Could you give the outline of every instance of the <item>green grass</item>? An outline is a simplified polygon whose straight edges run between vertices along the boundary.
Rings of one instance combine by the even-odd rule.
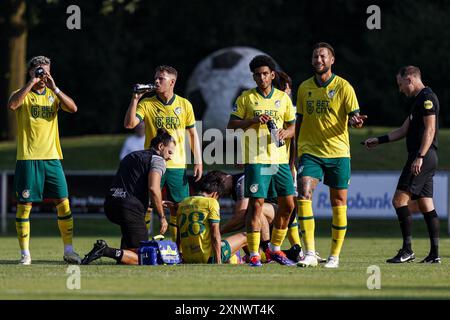
[[[17,266],[18,244],[13,230],[14,224],[10,219],[8,234],[0,238],[2,249],[0,253],[0,299],[253,299],[300,299],[304,298],[323,299],[450,299],[450,286],[448,280],[448,272],[450,264],[450,239],[443,237],[441,243],[443,263],[439,265],[423,265],[416,263],[400,265],[389,265],[384,263],[385,259],[393,255],[400,245],[398,226],[396,220],[349,220],[349,229],[341,257],[340,269],[328,270],[320,266],[311,270],[270,264],[257,269],[241,265],[118,266],[104,258],[88,266],[81,266],[81,290],[67,290],[66,285],[67,278],[66,267],[61,261],[62,247],[56,225],[56,219],[34,219],[31,223],[32,230],[31,249],[34,263],[30,266]],[[113,247],[119,244],[118,228],[102,219],[96,220],[77,219],[76,224],[76,237],[74,243],[79,254],[87,253],[96,239],[103,238]],[[422,219],[414,220],[413,243],[418,260],[427,254],[428,240]],[[330,220],[317,220],[317,249],[324,257],[329,249]],[[381,270],[381,290],[368,290],[366,284],[368,276],[367,269],[371,265],[378,265]],[[442,220],[442,235],[445,235],[445,224]]]
[[[119,162],[119,154],[122,144],[127,135],[93,135],[89,136],[62,138],[61,141],[64,157],[63,163],[65,170],[116,170]],[[393,128],[370,127],[362,129],[351,129],[351,134],[352,170],[400,170],[406,158],[406,149],[404,140],[393,143],[390,143],[369,151],[358,143],[370,136],[376,136],[384,134]],[[439,169],[444,170],[450,170],[450,129],[441,129],[439,137]],[[16,154],[16,146],[15,142],[0,142],[0,170],[14,170]],[[233,165],[213,165],[214,168],[229,169],[234,169]],[[208,170],[212,166],[204,166]]]

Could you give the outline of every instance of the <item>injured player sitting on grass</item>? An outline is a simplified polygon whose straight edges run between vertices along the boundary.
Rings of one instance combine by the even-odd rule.
[[[247,245],[247,238],[244,232],[238,233],[226,238],[222,239],[220,231],[220,209],[218,199],[224,192],[224,180],[227,175],[223,172],[219,171],[211,171],[200,180],[197,195],[185,199],[179,204],[177,212],[177,224],[179,235],[177,239],[184,263],[213,263],[217,264],[226,263],[232,263],[232,257],[239,255],[240,249]]]

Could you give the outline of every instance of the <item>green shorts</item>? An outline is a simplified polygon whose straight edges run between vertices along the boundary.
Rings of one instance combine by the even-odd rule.
[[[297,171],[297,181],[300,181],[301,177],[309,176],[318,179],[320,182],[324,176],[324,183],[330,187],[336,189],[347,189],[350,181],[351,166],[350,159],[346,157],[338,158],[322,158],[307,154],[302,154]]]
[[[162,177],[161,182],[161,189],[165,184],[167,195],[167,200],[178,203],[185,199],[185,198],[189,196],[189,186],[186,173],[186,169],[180,168],[181,169],[175,168],[168,168],[165,173]]]
[[[230,261],[232,250],[231,252],[231,247],[228,241],[226,240],[222,240],[221,243],[221,259],[222,263],[226,263]],[[215,263],[215,257],[211,257],[208,262],[209,263]]]
[[[264,198],[266,199],[281,196],[285,196],[294,195],[294,187],[292,175],[288,164],[277,164],[273,165],[267,164],[247,164],[244,169],[245,177],[245,183],[244,196],[250,198]]]
[[[14,185],[16,197],[19,202],[40,202],[44,199],[59,199],[68,198],[68,191],[67,184],[63,169],[60,160],[17,160],[14,179]]]

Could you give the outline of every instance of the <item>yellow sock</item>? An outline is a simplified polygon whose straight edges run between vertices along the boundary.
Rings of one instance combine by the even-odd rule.
[[[150,227],[151,229],[152,214],[152,210],[154,210],[150,207],[149,207],[146,212],[145,219],[146,227],[149,234],[151,233]]]
[[[65,246],[71,246],[73,237],[73,219],[68,198],[60,203],[56,206],[58,219],[58,226],[60,231],[61,237]]]
[[[279,251],[281,250],[281,246],[286,236],[287,232],[288,229],[278,229],[275,227],[273,227],[271,236],[271,240],[270,242],[272,246],[271,249],[273,251]]]
[[[312,207],[312,201],[308,200],[298,200],[298,218],[302,235],[304,241],[305,247],[305,251],[314,252],[315,254],[315,240],[314,238],[315,224]]]
[[[247,232],[247,246],[251,256],[255,255],[259,255],[260,236],[260,232]]]
[[[346,232],[347,226],[347,206],[337,206],[332,208],[332,239],[330,255],[338,257],[340,253],[344,240]]]
[[[33,205],[29,205],[17,204],[16,221],[16,228],[19,245],[23,254],[29,255],[29,247],[30,231],[30,227],[29,216]]]
[[[171,237],[172,237],[172,241],[176,242],[177,238],[177,228],[178,230],[177,223],[177,217],[172,215],[170,215],[169,225],[169,229]]]
[[[239,260],[236,254],[233,254],[230,258],[228,262],[230,264],[239,264]]]
[[[297,217],[296,216],[290,225],[289,223],[287,234],[291,247],[297,244],[297,245],[301,246],[300,238],[299,234],[298,223]]]

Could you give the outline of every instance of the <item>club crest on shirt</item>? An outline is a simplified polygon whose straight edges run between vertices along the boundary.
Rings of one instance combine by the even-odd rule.
[[[181,108],[182,107],[177,107],[174,109],[174,112],[176,115],[180,115],[182,111]]]
[[[55,100],[56,99],[52,96],[50,96],[49,95],[48,100],[50,103],[51,104],[53,104]]]
[[[280,108],[281,104],[281,101],[280,100],[276,100],[275,102],[275,106],[276,108]]]
[[[252,184],[250,187],[250,192],[252,193],[256,193],[258,190],[259,185],[257,184]]]
[[[237,111],[237,104],[234,104],[232,108],[232,111],[235,112]]]
[[[24,191],[23,189],[22,196],[24,199],[28,199],[30,196],[30,190],[26,189]]]
[[[431,100],[428,100],[424,101],[424,108],[427,110],[429,110],[433,108],[433,102]]]
[[[334,89],[330,89],[332,90],[328,91],[327,96],[331,99],[335,96],[336,92],[336,90]]]

